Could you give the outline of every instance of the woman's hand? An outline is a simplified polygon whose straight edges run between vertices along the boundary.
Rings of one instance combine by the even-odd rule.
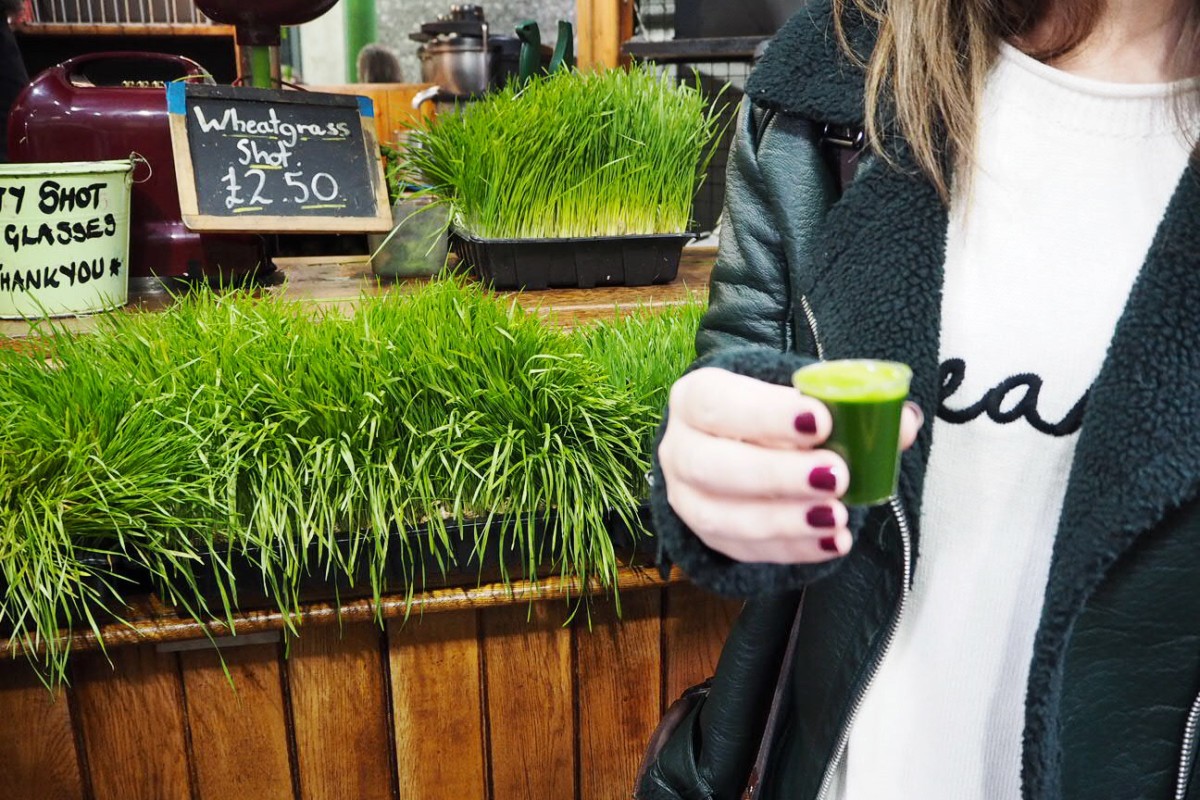
[[[835,452],[817,448],[830,434],[832,423],[827,407],[792,388],[770,384],[719,369],[702,368],[681,378],[671,389],[668,425],[658,451],[670,505],[678,516],[710,548],[742,562],[818,563],[842,556],[852,547],[847,508],[838,500],[848,487],[849,473],[846,464]],[[906,402],[902,418],[901,447],[907,449],[915,439],[923,420],[918,406]]]

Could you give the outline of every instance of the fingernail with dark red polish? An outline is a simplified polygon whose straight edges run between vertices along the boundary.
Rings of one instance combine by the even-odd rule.
[[[808,524],[815,528],[832,528],[836,526],[836,518],[833,509],[827,506],[817,506],[810,509],[806,515]]]
[[[837,479],[832,469],[828,467],[820,467],[815,469],[810,473],[809,482],[812,487],[820,490],[829,491],[835,491],[837,487]]]
[[[797,416],[794,422],[794,426],[797,431],[803,434],[812,435],[817,433],[817,423],[815,417],[812,413],[805,412]]]
[[[822,550],[829,553],[839,553],[840,549],[837,543],[837,538],[834,536],[830,536],[819,539],[819,545]]]

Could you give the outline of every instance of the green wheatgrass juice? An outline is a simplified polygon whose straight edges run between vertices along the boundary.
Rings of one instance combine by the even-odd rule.
[[[795,371],[792,382],[803,394],[821,401],[829,408],[833,421],[832,433],[824,446],[840,455],[847,463],[850,473],[849,487],[843,499],[848,505],[872,505],[884,502],[896,492],[900,454],[899,445],[901,414],[911,380],[911,369],[902,363],[874,360],[841,360],[816,363]]]

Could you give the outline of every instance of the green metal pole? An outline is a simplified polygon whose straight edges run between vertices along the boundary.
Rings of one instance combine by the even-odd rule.
[[[271,48],[267,46],[256,45],[251,48],[251,60],[252,64],[251,85],[257,88],[275,88],[272,79],[272,67]]]
[[[376,41],[377,35],[376,5],[374,0],[343,0],[345,19],[345,30],[347,65],[347,75],[350,82],[357,82],[359,78],[357,71],[357,56],[362,47]]]

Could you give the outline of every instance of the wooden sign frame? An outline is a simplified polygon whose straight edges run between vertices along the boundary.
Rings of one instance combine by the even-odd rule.
[[[188,229],[205,232],[235,233],[254,232],[320,233],[389,232],[393,226],[390,203],[380,155],[372,100],[363,96],[356,96],[367,166],[376,212],[371,216],[323,215],[217,215],[201,213],[187,119],[189,97],[199,92],[207,99],[223,99],[306,105],[344,105],[348,96],[298,91],[280,91],[177,82],[167,86],[167,102],[176,177],[183,222]]]

